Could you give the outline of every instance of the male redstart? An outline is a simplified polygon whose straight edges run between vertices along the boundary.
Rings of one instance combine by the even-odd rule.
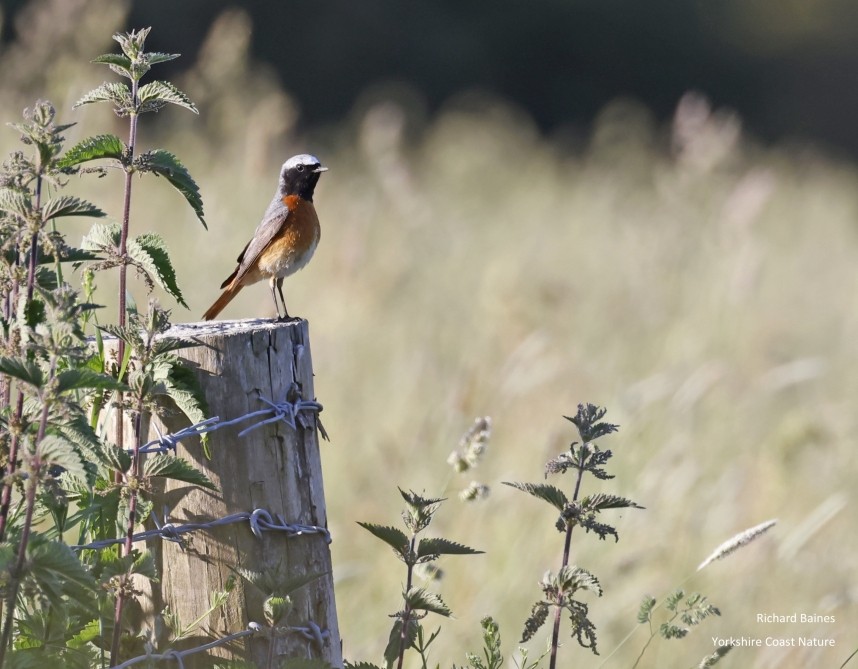
[[[283,279],[304,267],[312,257],[320,238],[320,225],[313,203],[313,192],[322,172],[327,170],[316,157],[306,154],[294,156],[283,164],[277,190],[253,236],[238,257],[236,270],[220,285],[224,292],[205,313],[202,318],[208,320],[214,319],[244,286],[268,279],[278,319],[280,319],[280,306],[277,300],[277,293],[283,306],[284,319],[290,319],[282,292]]]

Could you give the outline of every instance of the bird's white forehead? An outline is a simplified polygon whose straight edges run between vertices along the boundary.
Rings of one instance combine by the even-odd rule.
[[[282,170],[287,170],[298,166],[299,165],[319,165],[320,163],[318,158],[309,154],[300,154],[292,157],[283,164]]]

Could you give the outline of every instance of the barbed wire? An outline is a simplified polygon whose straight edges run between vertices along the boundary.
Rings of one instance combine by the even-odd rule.
[[[249,622],[248,629],[237,632],[190,649],[178,650],[171,649],[163,653],[155,653],[149,652],[143,655],[132,658],[109,669],[125,669],[141,662],[150,661],[175,660],[179,665],[180,669],[184,669],[184,660],[186,656],[209,650],[226,644],[237,639],[257,634],[285,633],[295,633],[310,641],[315,642],[321,650],[326,640],[330,639],[330,631],[321,629],[317,624],[309,620],[305,626],[292,626],[280,627],[273,630],[255,622]]]
[[[223,420],[218,416],[209,418],[170,434],[162,435],[155,424],[154,428],[158,434],[158,438],[150,441],[139,448],[138,453],[145,454],[175,452],[178,443],[189,437],[197,437],[216,430],[241,423],[260,416],[274,414],[269,418],[258,422],[239,432],[238,436],[242,437],[248,433],[264,425],[278,421],[282,421],[297,430],[299,422],[304,429],[311,427],[306,418],[306,412],[318,414],[324,409],[318,401],[299,399],[291,402],[287,399],[277,402],[273,402],[261,396],[260,401],[269,405],[269,408],[254,411],[230,420]],[[317,423],[320,433],[325,440],[329,439],[326,432],[317,418]],[[294,391],[294,382],[289,392]]]
[[[203,523],[189,523],[177,526],[167,520],[167,511],[164,512],[163,522],[159,522],[153,511],[151,515],[156,527],[133,535],[132,542],[143,541],[154,538],[158,538],[183,544],[181,535],[194,531],[245,521],[249,521],[251,530],[259,539],[264,531],[282,531],[294,536],[309,534],[321,534],[325,539],[326,543],[330,544],[332,540],[329,530],[320,526],[290,523],[280,514],[273,515],[266,510],[259,508],[251,512],[240,512]],[[92,542],[88,544],[71,546],[72,550],[100,549],[125,542],[125,538],[111,538]]]
[[[220,646],[240,638],[258,633],[262,627],[257,623],[249,623],[248,629],[228,635],[194,648],[182,650],[176,650],[172,649],[162,653],[148,653],[128,660],[110,669],[125,669],[139,663],[147,661],[174,660],[178,663],[180,668],[184,669],[184,657]]]
[[[259,400],[269,406],[230,420],[222,420],[217,415],[169,434],[161,434],[156,425],[157,438],[139,447],[138,454],[151,454],[174,452],[181,441],[263,416],[268,417],[249,426],[238,433],[238,438],[266,424],[282,421],[294,429],[311,427],[307,413],[317,414],[316,423],[323,438],[327,440],[328,436],[317,416],[324,409],[318,401],[298,399],[274,402],[260,396]],[[259,507],[251,512],[240,512],[207,522],[176,525],[168,521],[168,511],[165,507],[160,523],[154,512],[150,514],[156,528],[133,534],[132,543],[156,538],[184,545],[183,534],[244,521],[248,521],[253,534],[260,539],[265,531],[281,531],[293,536],[309,534],[321,534],[329,545],[332,540],[329,530],[320,526],[290,523],[280,514],[273,514]],[[185,656],[206,651],[243,637],[267,631],[260,623],[250,622],[247,629],[193,648],[182,650],[171,650],[158,654],[151,652],[125,661],[111,669],[125,669],[141,662],[151,661],[174,660],[183,669]],[[309,620],[305,626],[291,626],[283,628],[286,632],[298,634],[322,648],[326,639],[330,638],[330,631],[321,629],[315,622]],[[96,541],[85,545],[70,546],[73,550],[98,549],[125,542],[124,537]],[[298,387],[293,383],[287,395],[295,393]]]

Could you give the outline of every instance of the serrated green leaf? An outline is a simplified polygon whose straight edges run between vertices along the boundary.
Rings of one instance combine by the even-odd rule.
[[[64,392],[75,389],[79,389],[90,388],[108,390],[127,390],[127,386],[119,382],[111,376],[104,374],[97,373],[87,369],[70,369],[59,373],[57,376],[57,392]]]
[[[643,509],[644,507],[638,505],[629,499],[614,495],[599,493],[584,498],[581,502],[582,508],[586,511],[598,511],[606,509],[621,508],[630,508]]]
[[[125,153],[125,145],[116,135],[105,134],[84,139],[66,152],[57,165],[61,168],[71,167],[87,161],[108,158],[122,160]]]
[[[452,612],[438,595],[423,588],[412,587],[411,589],[403,594],[404,601],[414,610],[426,611],[438,614],[447,617],[451,616]]]
[[[166,393],[193,425],[204,421],[209,414],[209,410],[205,395],[193,372],[179,362],[172,365],[168,376],[165,382]],[[206,457],[210,457],[208,433],[202,433],[200,438]]]
[[[358,521],[359,525],[387,544],[400,556],[404,559],[407,558],[409,550],[409,540],[405,533],[398,529],[393,527],[363,522]]]
[[[198,186],[182,163],[171,153],[162,149],[158,149],[140,155],[135,163],[139,171],[150,172],[166,178],[184,197],[195,213],[202,224],[207,228],[204,218],[203,205]]]
[[[38,445],[38,455],[43,464],[49,467],[56,466],[61,467],[71,476],[85,480],[87,475],[85,463],[78,449],[65,439],[52,435],[46,435]]]
[[[81,247],[86,251],[94,251],[117,250],[120,241],[121,229],[118,224],[98,224],[97,222],[83,238],[81,242]]]
[[[286,596],[330,573],[331,572],[311,572],[304,574],[289,575],[284,562],[279,562],[276,566],[258,571],[236,566],[235,571],[243,578],[265,595],[271,595]]]
[[[476,550],[455,542],[440,538],[426,538],[419,541],[417,548],[417,554],[418,558],[432,555],[458,555],[481,554],[485,552]]]
[[[99,638],[102,632],[101,627],[101,621],[94,619],[87,623],[80,631],[69,639],[67,643],[67,647],[74,649],[81,648],[90,642]]]
[[[397,619],[393,625],[389,637],[388,643],[384,652],[384,657],[386,664],[386,669],[392,669],[397,661],[399,656],[400,652],[412,646],[417,636],[418,623],[412,618],[410,618],[405,628],[401,619]]]
[[[344,663],[344,669],[383,669],[379,666],[369,662],[363,661],[354,663],[347,660]]]
[[[128,256],[147,272],[152,279],[183,306],[188,308],[178,286],[175,272],[168,254],[166,244],[160,236],[154,233],[146,233],[127,241],[127,250]]]
[[[28,194],[14,189],[6,188],[0,189],[0,211],[4,211],[26,221],[30,219],[33,215],[32,202]]]
[[[170,83],[165,81],[153,81],[141,87],[138,92],[138,98],[140,103],[139,112],[157,111],[167,104],[171,104],[183,107],[197,114],[198,110],[187,95]]]
[[[117,71],[117,67],[120,73],[130,78],[131,61],[127,56],[120,54],[104,54],[95,58],[90,62],[101,64],[106,64],[110,66],[113,71]]]
[[[94,593],[97,587],[95,581],[89,572],[82,566],[74,552],[66,545],[60,542],[34,539],[28,548],[27,577],[33,584],[54,606],[63,607],[63,597],[72,597],[77,605],[94,608]]]
[[[148,477],[160,477],[193,484],[212,490],[217,490],[216,486],[199,470],[185,460],[168,453],[162,453],[146,460],[144,467],[144,475]]]
[[[180,57],[180,54],[171,54],[160,52],[152,52],[146,54],[146,58],[150,64],[156,64],[176,59],[176,58]]]
[[[22,361],[16,358],[0,357],[0,372],[14,378],[38,389],[42,387],[44,383],[44,378],[41,370],[35,363],[28,361]]]
[[[149,579],[154,579],[158,577],[153,554],[149,551],[145,550],[132,553],[135,557],[131,568],[130,573],[142,576]]]
[[[42,210],[42,218],[46,221],[55,218],[69,216],[80,216],[103,217],[107,214],[91,203],[72,196],[60,196],[49,201],[45,204]]]
[[[125,84],[116,82],[105,82],[85,95],[73,105],[73,108],[77,108],[83,105],[101,101],[107,101],[113,103],[117,111],[123,115],[133,112],[134,109],[130,91]]]
[[[547,484],[535,484],[515,482],[503,482],[504,484],[528,493],[547,502],[562,512],[568,504],[568,500],[564,492],[555,486]]]

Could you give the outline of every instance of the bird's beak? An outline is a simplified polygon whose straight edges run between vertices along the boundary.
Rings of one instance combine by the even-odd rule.
[[[328,171],[328,168],[320,165],[321,166],[319,166],[313,170],[316,173],[320,173],[326,171]]]

